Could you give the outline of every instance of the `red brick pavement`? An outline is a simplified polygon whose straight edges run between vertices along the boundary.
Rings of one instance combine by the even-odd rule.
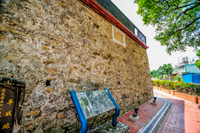
[[[157,132],[158,133],[200,133],[200,105],[198,104],[193,103],[183,99],[173,96],[157,90],[154,90],[154,95],[162,98],[172,103],[173,103],[169,111],[163,121]]]
[[[131,111],[123,115],[118,118],[117,117],[117,121],[119,121],[123,123],[128,124],[130,127],[130,133],[135,133],[141,129],[139,128],[143,128],[142,127],[156,112],[163,106],[164,102],[158,99],[157,100],[157,105],[155,106],[156,105],[151,105],[151,102],[154,100],[152,99],[138,107],[139,109],[138,114],[141,118],[140,121],[138,121],[136,122],[130,119],[129,120],[129,116],[133,114],[134,112],[134,110]]]
[[[166,116],[157,131],[157,133],[200,133],[200,105],[191,102],[165,93],[157,90],[154,90],[154,95],[168,101],[172,103],[172,105]],[[154,100],[152,99],[147,102],[140,106],[139,105],[139,110],[138,115],[142,117],[141,118],[140,121],[136,122],[132,120],[129,119],[129,117],[133,112],[134,114],[134,110],[131,111],[119,117],[117,120],[130,126],[130,133],[135,133],[140,130],[145,123],[162,107],[164,103],[160,100],[158,98],[157,103],[158,103],[156,106],[149,104]]]

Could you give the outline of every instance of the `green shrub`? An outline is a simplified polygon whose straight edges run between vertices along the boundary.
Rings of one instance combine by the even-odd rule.
[[[174,83],[174,87],[175,87],[177,91],[192,95],[197,95],[200,91],[199,85],[197,84],[191,83],[177,82],[178,83]]]
[[[182,82],[177,82],[174,87],[175,87],[176,90],[181,90],[186,88],[186,84],[185,86],[186,83]]]
[[[183,92],[186,93],[188,91],[185,89],[183,89]]]
[[[169,80],[168,79],[165,83],[165,85],[170,86],[172,85],[173,81]]]
[[[190,89],[194,90],[197,94],[198,93],[200,92],[200,88],[198,84],[190,83],[185,83],[187,84],[187,88]]]
[[[175,90],[179,92],[185,93],[191,95],[200,95],[200,85],[198,84],[191,83],[187,83],[179,81],[180,82],[176,82],[169,80],[154,80],[152,84],[157,87],[161,87],[160,86],[166,89]]]
[[[167,83],[166,81],[165,85],[167,88],[168,89],[174,90],[173,85],[173,81],[169,80],[167,80]]]
[[[160,80],[154,80],[153,83],[154,86],[159,87],[160,85]]]
[[[167,82],[167,80],[162,80],[158,83],[161,83],[159,84],[165,86]]]
[[[195,66],[196,65],[199,69],[200,67],[200,60],[196,60]]]
[[[172,78],[174,79],[172,80],[175,80],[179,82],[182,80],[180,76],[176,76]]]

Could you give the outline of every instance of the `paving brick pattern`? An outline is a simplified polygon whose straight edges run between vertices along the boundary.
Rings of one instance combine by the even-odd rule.
[[[189,101],[176,97],[157,90],[154,90],[154,95],[162,98],[172,103],[172,105],[169,111],[163,121],[161,125],[157,131],[157,133],[200,133],[200,105],[198,104],[193,103]]]
[[[157,131],[157,133],[200,133],[200,105],[191,102],[165,93],[154,89],[154,95],[168,101],[172,103],[172,105],[166,116]],[[140,106],[139,105],[139,110],[138,115],[142,117],[141,118],[140,121],[136,122],[130,119],[129,118],[130,115],[134,113],[134,110],[131,111],[119,117],[117,120],[130,126],[130,133],[137,133],[148,120],[162,107],[164,103],[160,100],[158,98],[156,107],[150,103],[154,100],[152,99],[147,102]]]
[[[139,131],[142,127],[156,112],[163,106],[164,102],[158,99],[157,100],[157,105],[155,106],[156,105],[151,105],[151,102],[154,100],[152,99],[138,107],[139,108],[138,115],[141,117],[140,121],[138,121],[136,122],[130,119],[129,120],[129,116],[133,114],[134,112],[134,110],[131,111],[123,115],[116,119],[122,123],[127,124],[130,126],[130,133],[137,133],[137,131]]]

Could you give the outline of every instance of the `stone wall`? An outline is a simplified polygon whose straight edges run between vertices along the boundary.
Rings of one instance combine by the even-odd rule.
[[[29,132],[39,133],[46,132],[77,132],[80,128],[79,120],[69,93],[72,90],[80,91],[97,90],[107,87],[120,107],[122,114],[130,110],[134,107],[145,102],[153,96],[147,55],[146,50],[139,45],[126,35],[126,48],[116,43],[112,39],[112,24],[77,0],[0,0],[0,75],[10,77],[24,81],[26,85],[22,119],[21,124],[20,131],[24,133]],[[110,114],[106,113],[101,115],[96,119],[89,120],[89,124],[92,128],[102,123],[111,118]]]

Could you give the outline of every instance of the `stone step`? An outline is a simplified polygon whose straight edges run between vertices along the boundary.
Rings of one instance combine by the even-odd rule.
[[[112,121],[110,121],[106,123],[102,125],[101,125],[98,127],[88,132],[89,133],[129,133],[129,125],[124,124],[120,122],[117,122],[117,126],[115,127],[112,126]]]

